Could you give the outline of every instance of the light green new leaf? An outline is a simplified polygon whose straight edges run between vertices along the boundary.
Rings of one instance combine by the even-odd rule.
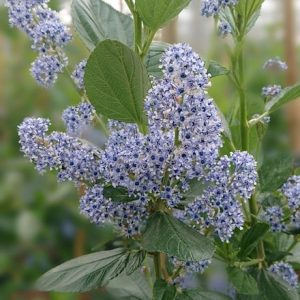
[[[74,292],[79,292],[88,291],[104,285],[108,282],[122,273],[125,269],[128,263],[130,255],[130,252],[125,252],[122,248],[109,251],[104,251],[90,254],[79,257],[66,262],[52,269],[39,278],[36,285],[38,290],[45,291]]]
[[[255,295],[259,294],[259,292],[256,280],[248,273],[244,271],[239,268],[232,267],[228,269],[229,280],[235,288],[238,294],[249,295]]]
[[[185,261],[197,261],[212,258],[214,251],[214,246],[211,240],[203,236],[196,231],[177,219],[167,213],[157,212],[150,217],[148,221],[143,235],[142,242],[143,248],[149,252],[163,252],[170,256],[174,256],[180,260]]]
[[[174,300],[176,295],[176,289],[174,285],[169,285],[168,283],[161,279],[157,279],[159,280],[156,280],[153,289],[153,300]]]
[[[170,46],[170,44],[161,42],[156,42],[156,41],[151,44],[151,45],[149,50],[145,58],[145,64],[149,75],[153,76],[156,78],[161,78],[162,76],[162,70],[159,68],[160,64],[160,60],[162,55],[166,49]]]
[[[116,10],[113,7],[101,0],[73,0],[71,13],[75,28],[80,37],[87,47],[88,49],[93,50],[101,40],[112,39],[119,41],[132,48],[134,39],[133,25],[133,21],[131,17]]]
[[[145,97],[150,85],[147,72],[138,55],[125,45],[117,41],[106,40],[98,44],[90,56],[88,60],[84,78],[86,91],[89,99],[94,106],[97,112],[109,118],[130,123],[136,123],[140,125],[145,124],[144,103]]]
[[[273,98],[266,104],[265,109],[267,112],[271,113],[275,111],[285,104],[296,99],[296,98],[300,97],[300,84],[299,84],[283,89],[281,93]]]
[[[200,290],[192,290],[184,291],[182,294],[177,296],[176,299],[177,300],[231,300],[231,298],[227,296],[220,293],[216,292],[202,290],[198,289]]]
[[[150,0],[152,1],[146,0],[136,0],[136,6],[139,14],[144,23],[154,31],[155,31],[164,26],[169,21],[175,17],[189,4],[191,0]]]
[[[214,61],[210,61],[208,64],[207,70],[209,74],[210,74],[212,78],[215,77],[219,76],[226,75],[230,72],[229,70],[218,63]]]

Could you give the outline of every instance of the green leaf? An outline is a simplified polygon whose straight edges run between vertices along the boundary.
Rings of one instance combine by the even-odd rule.
[[[121,299],[132,300],[152,300],[152,292],[150,288],[149,283],[146,278],[144,273],[138,270],[129,276],[124,274],[110,281],[106,288],[110,295],[114,296],[114,299],[121,300]]]
[[[212,76],[210,77],[215,77],[229,74],[230,72],[229,70],[218,63],[214,61],[210,61],[207,68],[208,73]]]
[[[185,261],[197,261],[212,258],[214,251],[214,246],[210,239],[203,236],[196,231],[177,219],[171,215],[161,212],[157,212],[148,219],[145,231],[143,235],[142,242],[144,249],[150,252],[163,252],[170,256],[174,256],[180,260]]]
[[[159,280],[156,280],[153,288],[153,300],[171,300],[175,299],[176,293],[176,289],[174,285],[169,285],[168,283],[161,279],[157,279]]]
[[[135,270],[138,264],[142,262],[141,257],[141,251],[137,251],[127,252],[122,249],[114,249],[116,250],[104,251],[90,254],[79,257],[66,262],[52,269],[39,278],[36,285],[39,290],[44,291],[75,292],[82,292],[91,290],[107,284],[111,280],[118,276],[127,268],[128,273]]]
[[[143,250],[139,250],[141,251],[131,251],[129,259],[128,264],[126,267],[126,275],[130,275],[136,271],[143,263],[146,257],[146,252]]]
[[[271,113],[275,111],[285,104],[296,99],[296,98],[300,97],[300,84],[296,84],[296,85],[289,87],[286,88],[281,91],[281,93],[273,98],[266,104],[265,109],[267,112]]]
[[[190,0],[150,0],[152,1],[146,0],[136,0],[136,6],[139,14],[144,23],[154,31],[155,31],[164,26],[169,21],[178,15],[190,2]]]
[[[107,199],[109,199],[114,202],[126,203],[138,200],[139,199],[133,196],[129,196],[127,188],[119,187],[106,186],[103,190],[103,196]]]
[[[231,300],[231,298],[230,297],[217,292],[208,291],[198,290],[187,290],[189,291],[184,291],[182,294],[177,296],[176,299],[177,300]]]
[[[91,102],[94,106],[97,112],[109,118],[130,123],[136,123],[140,125],[145,124],[145,117],[143,107],[144,100],[149,87],[150,86],[147,72],[138,55],[129,48],[118,41],[107,40],[98,44],[96,48],[90,56],[88,60],[85,75],[85,86],[87,94]]]
[[[241,258],[245,258],[254,250],[258,243],[263,237],[266,234],[270,227],[268,224],[264,223],[256,223],[256,224],[246,231],[243,236],[240,245],[240,251],[238,255]]]
[[[131,17],[123,14],[101,0],[73,0],[71,13],[74,25],[77,32],[89,50],[93,50],[101,40],[112,39],[119,41],[132,48],[134,39],[133,26],[133,21]]]
[[[229,279],[232,284],[235,288],[237,292],[237,293],[245,295],[255,295],[259,294],[259,292],[257,284],[255,279],[248,273],[247,272],[235,267],[229,267],[228,270]]]
[[[184,195],[184,197],[188,202],[192,201],[198,196],[202,195],[203,191],[207,188],[207,184],[203,182],[196,179],[192,179],[189,183],[189,189]]]
[[[145,58],[145,64],[149,75],[153,76],[156,78],[161,78],[163,73],[161,69],[159,68],[160,64],[160,59],[165,50],[170,46],[170,44],[161,42],[156,42],[156,41],[151,44],[151,45],[149,50]]]
[[[268,191],[272,192],[276,190],[282,186],[286,181],[292,173],[293,169],[293,158],[291,154],[284,152],[280,153],[274,153],[276,154],[269,153],[269,157],[265,157],[263,164],[259,170],[260,189],[263,193]]]
[[[260,293],[259,299],[268,300],[273,300],[277,299],[284,300],[299,300],[299,296],[296,289],[292,289],[290,286],[275,275],[267,271],[263,270],[259,272],[258,278],[258,282]]]

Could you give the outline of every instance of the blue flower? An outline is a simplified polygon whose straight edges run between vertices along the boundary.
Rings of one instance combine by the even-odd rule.
[[[277,262],[269,267],[269,271],[275,274],[285,281],[287,284],[293,288],[297,288],[298,286],[298,277],[291,265],[287,263],[283,262]]]

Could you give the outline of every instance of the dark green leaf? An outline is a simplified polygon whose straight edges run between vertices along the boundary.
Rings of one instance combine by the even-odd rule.
[[[271,113],[275,111],[285,104],[296,99],[296,98],[300,97],[300,84],[299,84],[283,89],[281,93],[275,97],[273,98],[268,102],[267,103],[265,107],[265,110]]]
[[[177,300],[231,300],[231,298],[230,297],[217,292],[208,291],[198,290],[187,290],[189,291],[184,291],[182,294],[177,296],[176,299]]]
[[[129,259],[128,264],[126,268],[126,275],[130,275],[136,271],[143,263],[145,259],[146,255],[146,252],[143,250],[139,250],[141,251],[131,251]]]
[[[232,284],[235,288],[237,292],[237,293],[245,295],[255,295],[259,294],[259,292],[257,284],[255,279],[248,273],[247,272],[235,267],[229,267],[228,270],[229,279]]]
[[[209,259],[213,256],[214,250],[214,246],[210,239],[203,236],[196,231],[177,219],[170,215],[162,212],[157,212],[150,217],[147,223],[142,242],[144,249],[150,252],[163,252],[170,256],[174,256],[180,260],[185,261],[197,261],[205,259]]]
[[[270,300],[280,299],[281,300],[299,300],[299,296],[296,289],[292,289],[290,286],[275,275],[267,271],[263,270],[259,272],[258,278],[258,282],[260,293],[259,299]]]
[[[104,251],[86,255],[68,261],[54,268],[46,273],[37,281],[37,289],[44,291],[77,292],[89,291],[104,285],[108,282],[122,273],[125,269],[129,260],[130,252],[125,252],[122,248],[109,251]]]
[[[263,237],[266,234],[270,227],[268,224],[264,223],[257,223],[245,232],[242,238],[240,245],[240,251],[238,255],[241,258],[245,258],[254,250],[258,243]]]
[[[139,199],[133,196],[129,196],[128,191],[126,188],[121,187],[117,187],[115,188],[111,186],[105,186],[103,190],[103,194],[106,199],[111,199],[111,201],[116,202],[126,203],[138,200]]]
[[[171,287],[168,283],[161,279],[157,280],[156,279],[153,289],[153,300],[171,300],[175,299],[176,293],[176,289],[174,285],[171,285]]]
[[[164,26],[169,21],[178,15],[190,2],[190,0],[150,0],[152,1],[146,0],[136,0],[136,6],[139,14],[145,24],[153,30],[155,31]]]
[[[141,125],[145,123],[145,117],[143,107],[144,100],[149,87],[150,86],[147,72],[139,57],[129,48],[118,41],[106,40],[99,44],[88,59],[85,75],[85,85],[88,97],[95,108],[97,112],[109,118],[125,122],[134,123]]]
[[[282,153],[276,153],[273,155],[271,154],[267,157],[265,157],[263,164],[259,170],[260,190],[263,192],[274,191],[281,187],[286,181],[292,173],[293,167],[293,156],[288,153],[284,152]]]
[[[92,50],[96,47],[99,42],[108,39],[112,39],[120,41],[130,47],[132,47],[134,38],[133,27],[133,21],[131,17],[123,14],[113,8],[102,0],[73,0],[72,7],[72,17],[75,28],[80,37],[88,48]]]
[[[153,76],[156,78],[161,78],[162,76],[162,72],[160,68],[159,69],[160,63],[160,59],[163,53],[163,52],[171,45],[166,43],[160,42],[153,42],[151,45],[149,50],[145,58],[145,64],[149,75]]]
[[[226,75],[230,72],[229,70],[218,63],[214,61],[210,61],[207,68],[208,72],[211,76],[211,77],[215,77],[219,76]]]

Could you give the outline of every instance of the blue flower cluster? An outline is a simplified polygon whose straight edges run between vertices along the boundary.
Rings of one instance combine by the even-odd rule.
[[[190,280],[194,273],[198,273],[202,274],[208,268],[211,263],[211,260],[202,260],[197,262],[189,261],[184,262],[180,261],[174,257],[171,257],[170,260],[176,270],[181,270],[179,275],[173,282],[173,284],[177,284],[183,288],[185,288],[185,285],[186,281],[190,281]]]
[[[96,182],[100,177],[99,167],[100,161],[99,159],[101,154],[99,149],[88,143],[86,143],[76,137],[72,137],[64,133],[56,132],[47,135],[47,132],[50,125],[50,121],[46,119],[36,118],[26,118],[19,127],[19,133],[22,152],[35,164],[38,171],[42,173],[47,169],[54,169],[58,171],[58,181],[72,181],[78,184],[85,181],[92,182]]]
[[[77,64],[71,76],[75,84],[79,90],[84,90],[84,78],[85,70],[87,62],[87,60],[83,60],[78,64]]]
[[[274,57],[276,58],[271,58],[266,61],[263,66],[264,69],[272,70],[277,71],[275,70],[284,71],[288,69],[288,68],[287,64],[278,57]]]
[[[162,78],[154,80],[145,101],[145,108],[148,118],[148,134],[144,135],[140,133],[136,125],[110,120],[110,136],[103,151],[78,137],[84,127],[91,123],[94,113],[93,107],[85,103],[75,107],[68,108],[63,114],[63,119],[67,127],[67,133],[54,133],[46,135],[50,121],[39,119],[27,119],[19,128],[22,150],[37,166],[40,171],[50,168],[59,170],[59,180],[72,180],[85,186],[85,192],[80,201],[80,211],[89,217],[92,222],[99,224],[109,221],[117,225],[126,236],[136,235],[140,232],[147,217],[159,202],[167,209],[176,211],[179,205],[183,201],[193,179],[205,185],[204,193],[192,201],[187,208],[178,215],[187,223],[198,226],[200,231],[210,227],[217,233],[222,241],[228,241],[236,228],[242,228],[244,220],[240,202],[248,199],[253,191],[256,180],[256,164],[252,156],[245,152],[238,152],[219,158],[219,150],[222,145],[221,135],[222,124],[213,100],[208,97],[206,90],[210,85],[209,76],[203,62],[195,52],[186,44],[178,44],[169,47],[161,58]],[[105,193],[107,188],[120,190],[132,200],[127,203],[117,202]],[[190,267],[198,270],[202,264],[192,262]]]
[[[56,12],[50,9],[47,5],[48,0],[7,0],[6,4],[8,8],[9,18],[10,25],[17,27],[28,35],[32,42],[32,48],[38,51],[39,55],[35,62],[33,62],[31,69],[31,73],[40,85],[47,87],[52,86],[56,80],[58,75],[67,64],[67,59],[62,49],[71,39],[71,35],[67,28],[60,20]]]
[[[284,215],[282,208],[278,206],[274,206],[266,208],[266,210],[263,217],[266,222],[269,223],[273,232],[281,232],[285,230],[286,230],[286,226],[283,221]]]
[[[271,226],[272,231],[277,232],[283,231],[291,227],[300,228],[300,176],[295,176],[290,177],[287,181],[282,187],[281,190],[282,195],[286,198],[287,202],[286,205],[287,211],[286,215],[284,215],[282,207],[278,206],[279,205],[266,208],[265,213],[264,211],[263,217]]]
[[[227,35],[232,33],[232,29],[229,23],[225,21],[221,21],[218,27],[218,32],[221,37],[226,37]]]
[[[278,262],[270,266],[268,270],[273,273],[280,277],[283,280],[290,286],[293,288],[297,288],[298,286],[298,277],[292,266],[290,264],[283,262]]]
[[[238,0],[203,0],[201,10],[201,14],[204,16],[209,17],[218,15],[221,9],[228,6],[233,6],[237,4],[238,2]]]
[[[272,85],[264,87],[262,89],[262,96],[263,96],[267,98],[271,98],[276,96],[280,94],[282,90],[282,87],[279,85]]]
[[[196,197],[195,201],[189,203],[185,214],[192,219],[195,224],[200,224],[200,229],[203,231],[209,227],[213,227],[221,240],[228,242],[233,233],[236,228],[242,229],[244,222],[244,217],[242,209],[241,202],[249,199],[254,189],[257,177],[256,168],[256,163],[252,156],[245,152],[236,152],[228,156],[221,157],[213,166],[204,178],[204,185],[208,187],[203,191],[202,196]]]
[[[79,137],[88,126],[90,126],[94,118],[96,112],[92,105],[86,102],[82,102],[82,103],[76,106],[73,106],[68,108],[63,112],[62,117],[67,129],[67,133],[72,136],[77,136]]]

